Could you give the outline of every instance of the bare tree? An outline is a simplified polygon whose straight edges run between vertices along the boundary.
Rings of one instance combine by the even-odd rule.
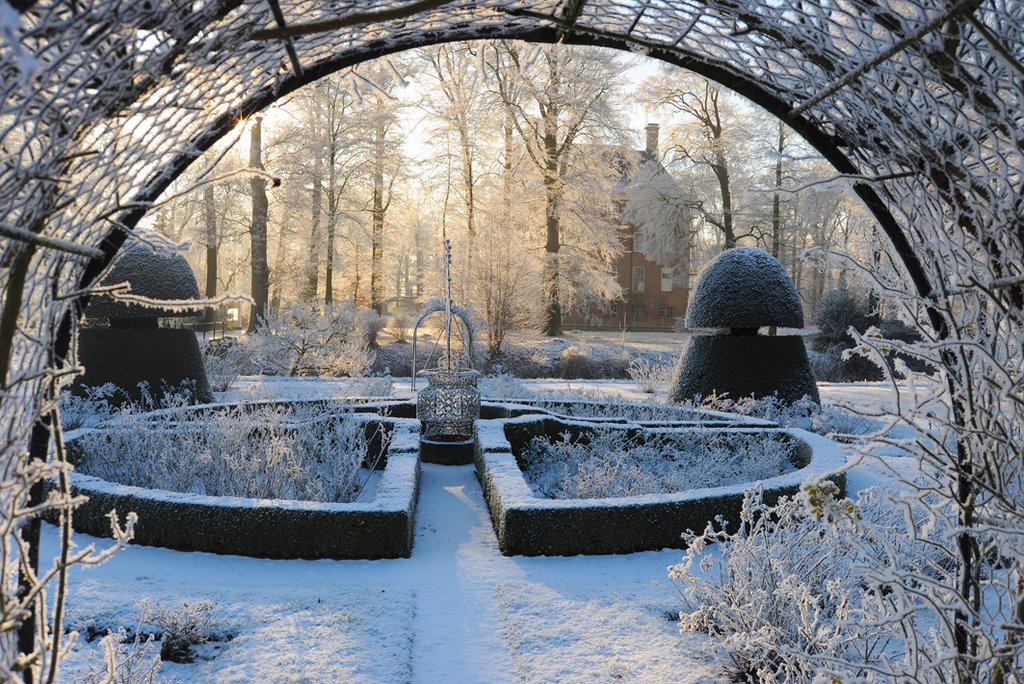
[[[461,178],[460,191],[465,209],[466,234],[471,240],[475,233],[475,194],[477,182],[476,163],[478,154],[477,141],[483,118],[490,108],[488,100],[481,96],[482,75],[470,45],[466,43],[450,43],[421,50],[419,54],[429,66],[431,79],[437,88],[435,92],[438,96],[428,100],[427,106],[429,114],[441,123],[445,130],[453,131],[457,137]]]
[[[216,206],[214,194],[214,188],[212,184],[207,184],[203,190],[204,216],[205,222],[206,276],[204,295],[208,298],[216,297],[217,291],[218,245]],[[207,318],[212,321],[216,319],[215,311],[211,308],[207,312]]]
[[[256,173],[250,177],[251,205],[250,238],[251,242],[251,293],[254,301],[251,311],[248,329],[253,332],[261,319],[266,317],[269,300],[270,273],[267,258],[268,199],[266,192],[267,181],[263,173]],[[257,115],[254,119],[250,131],[250,146],[249,159],[250,167],[261,172],[265,170],[262,160],[262,116]]]
[[[567,187],[566,176],[577,148],[582,142],[621,141],[619,115],[612,105],[610,96],[618,85],[621,67],[608,52],[557,45],[531,48],[533,52],[516,43],[502,42],[491,65],[502,104],[513,113],[512,124],[524,143],[528,157],[541,175],[545,205],[543,286],[546,309],[543,326],[544,335],[557,336],[563,333],[562,248],[564,244],[562,232]],[[572,171],[578,175],[583,170],[578,167]]]
[[[697,206],[702,218],[721,233],[724,250],[734,247],[741,236],[737,234],[735,215],[733,181],[733,156],[740,152],[742,136],[739,118],[727,102],[725,92],[719,87],[696,75],[676,69],[668,69],[662,75],[645,79],[639,97],[644,104],[652,108],[666,109],[683,115],[686,122],[671,129],[670,150],[674,155],[673,162],[684,161],[710,171],[716,180],[721,209],[719,213],[710,211],[703,205]]]

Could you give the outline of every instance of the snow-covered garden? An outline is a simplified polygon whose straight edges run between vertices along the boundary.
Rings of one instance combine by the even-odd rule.
[[[531,682],[636,681],[1023,684],[1024,658],[1024,4],[1014,0],[797,2],[793,0],[360,0],[0,0],[0,681],[127,684],[180,681]]]
[[[101,567],[74,570],[70,586],[75,598],[68,611],[67,625],[80,634],[65,664],[67,681],[102,681],[106,658],[113,657],[139,681],[330,681],[397,682],[472,681],[579,682],[605,678],[647,682],[728,682],[720,664],[731,656],[694,618],[694,629],[680,634],[678,615],[695,600],[669,573],[682,575],[683,550],[669,549],[619,555],[512,557],[502,554],[474,467],[423,464],[411,557],[382,560],[267,560],[132,545]],[[664,383],[652,398],[637,380],[577,381],[569,389],[546,381],[516,381],[520,397],[561,413],[603,413],[650,420],[679,418],[679,410],[664,402]],[[244,376],[219,397],[258,396],[262,402],[283,398],[349,401],[359,381]],[[873,412],[892,397],[888,387],[878,384],[822,386],[828,414],[852,415],[834,404],[849,404]],[[850,492],[888,480],[887,468],[906,466],[898,456],[855,466],[846,477]],[[706,562],[737,562],[714,545],[706,551]],[[44,533],[44,554],[57,543],[58,530],[48,526]],[[703,583],[714,582],[715,570],[692,569]],[[811,416],[798,409],[790,419],[810,427]],[[394,379],[399,392],[379,399],[400,399],[408,380]],[[79,542],[109,547],[109,541],[79,535]],[[688,445],[714,451],[721,446],[709,431],[710,444]],[[724,415],[712,411],[702,418],[710,424]],[[756,442],[742,456],[758,458]],[[599,439],[610,439],[607,428],[599,428]],[[780,418],[769,404],[761,412]],[[102,642],[109,631],[118,639]]]

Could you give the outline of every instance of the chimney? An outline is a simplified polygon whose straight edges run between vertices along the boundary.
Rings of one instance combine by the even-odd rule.
[[[646,142],[645,151],[649,157],[656,160],[660,158],[659,149],[659,125],[656,123],[649,123],[645,126]]]

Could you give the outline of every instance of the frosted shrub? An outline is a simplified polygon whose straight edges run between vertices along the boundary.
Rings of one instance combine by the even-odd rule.
[[[386,319],[370,309],[361,308],[357,309],[356,320],[356,326],[357,330],[361,336],[363,342],[369,349],[375,349],[379,347],[378,339],[380,332],[384,330],[387,323]],[[372,355],[369,361],[366,365],[369,366],[373,362]]]
[[[536,394],[527,388],[521,380],[509,373],[500,373],[480,378],[479,383],[480,392],[483,397],[494,399],[531,400],[535,398]]]
[[[165,661],[178,662],[190,662],[195,658],[190,649],[193,645],[205,643],[218,637],[221,631],[214,614],[214,603],[208,600],[192,601],[185,600],[176,606],[170,606],[144,598],[136,606],[140,616],[141,629],[155,631],[154,637],[160,640],[160,658]]]
[[[137,402],[124,405],[119,409],[119,413],[140,411],[151,411],[159,409],[184,409],[193,405],[194,387],[194,382],[190,380],[184,380],[174,387],[163,382],[160,391],[154,395],[147,380],[142,382],[137,385],[139,397]]]
[[[111,416],[114,410],[114,406],[123,402],[126,394],[112,382],[96,387],[85,386],[81,388],[84,396],[66,391],[61,394],[59,405],[62,427],[66,430],[73,430],[81,427],[94,425]]]
[[[873,433],[882,427],[882,421],[870,417],[857,415],[828,402],[817,403],[807,397],[793,403],[782,401],[776,395],[760,398],[748,397],[736,400],[713,395],[695,402],[684,404],[687,408],[719,411],[772,421],[784,427],[793,427],[829,436],[852,437]]]
[[[725,520],[710,524],[702,533],[683,535],[689,547],[682,562],[668,569],[681,597],[680,630],[705,632],[715,638],[703,655],[718,661],[733,680],[763,682],[891,681],[875,674],[882,661],[897,661],[907,653],[901,632],[888,621],[894,613],[917,623],[916,635],[926,640],[936,615],[920,595],[912,603],[902,603],[893,592],[900,585],[913,589],[910,573],[923,571],[933,577],[946,573],[943,555],[926,536],[948,534],[948,528],[936,521],[904,529],[917,515],[897,504],[898,495],[866,489],[856,501],[835,498],[838,489],[830,482],[807,485],[796,499],[783,498],[774,506],[765,505],[758,490],[746,491],[739,519],[724,530]],[[884,560],[892,563],[893,572],[881,575],[869,569]],[[717,555],[708,545],[717,544]]]
[[[347,395],[351,397],[389,397],[393,395],[394,389],[394,379],[389,375],[379,375],[375,374],[362,377],[353,378],[347,388]]]
[[[631,361],[627,369],[630,377],[644,393],[652,394],[669,383],[673,368],[669,365],[659,365],[642,358]]]
[[[326,415],[316,407],[263,406],[259,407],[233,407],[179,420],[173,413],[156,417],[125,410],[98,431],[88,433],[81,438],[82,456],[78,470],[113,482],[150,488],[209,495],[343,502],[355,499],[360,488],[360,466],[367,454],[366,422],[352,413]]]
[[[161,659],[155,648],[153,635],[144,637],[140,629],[133,636],[129,636],[127,631],[123,628],[117,632],[111,633],[104,637],[101,643],[104,654],[103,667],[93,667],[84,675],[84,684],[154,684],[161,665]]]
[[[687,420],[693,418],[691,408],[655,401],[630,401],[617,396],[610,396],[597,392],[589,394],[583,391],[574,391],[571,398],[562,399],[556,394],[539,403],[540,407],[555,413],[576,417],[603,418],[613,418],[629,421],[660,421]]]
[[[192,662],[195,657],[191,646],[227,637],[214,616],[214,603],[206,600],[194,601],[186,600],[175,606],[144,599],[136,604],[138,620],[134,631],[123,627],[107,633],[102,639],[103,665],[99,667],[93,666],[84,675],[85,684],[153,684],[157,679],[162,663],[166,661],[182,663]],[[178,682],[160,677],[161,682]]]
[[[883,377],[878,366],[871,360],[860,357],[843,357],[843,351],[854,346],[853,338],[847,333],[850,328],[862,333],[878,322],[878,314],[870,310],[868,299],[846,289],[826,291],[821,298],[814,321],[819,331],[813,341],[814,349],[826,358],[817,363],[816,371],[827,373],[816,377],[821,380],[832,382],[845,382],[865,380],[879,380]]]
[[[227,391],[231,385],[251,362],[252,349],[250,345],[243,344],[232,338],[225,338],[206,342],[202,346],[203,360],[209,382],[212,390],[218,392]]]
[[[403,313],[398,314],[394,314],[387,319],[386,324],[385,331],[389,333],[396,343],[407,343],[409,335],[414,323],[411,316]]]
[[[763,480],[792,470],[793,444],[782,435],[697,431],[641,436],[619,429],[597,429],[575,438],[569,433],[563,433],[554,441],[542,436],[533,439],[521,455],[525,477],[537,493],[549,498],[564,499],[621,497],[681,491]]]
[[[856,574],[849,559],[853,551],[836,529],[809,516],[797,501],[785,500],[772,509],[764,504],[758,491],[745,492],[738,530],[733,535],[722,530],[722,522],[711,524],[700,534],[683,535],[689,546],[682,563],[669,567],[669,577],[678,582],[683,605],[680,616],[680,631],[702,631],[714,637],[714,648],[709,644],[704,655],[717,660],[732,680],[761,682],[810,681],[814,669],[803,654],[833,655],[844,646],[842,622],[849,617],[850,591],[859,591]],[[719,543],[720,557],[708,551],[708,544]]]
[[[565,379],[590,379],[599,377],[601,373],[600,365],[592,356],[593,351],[591,347],[583,345],[566,347],[559,356],[559,368],[560,376]]]
[[[323,307],[308,303],[292,304],[269,314],[249,338],[253,363],[260,369],[271,374],[357,376],[363,375],[373,362],[373,355],[366,335],[371,332],[375,341],[380,318],[347,304],[336,304]]]

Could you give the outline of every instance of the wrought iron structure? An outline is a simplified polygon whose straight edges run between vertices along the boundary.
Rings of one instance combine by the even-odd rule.
[[[94,286],[148,210],[186,167],[246,118],[305,84],[358,63],[410,48],[455,40],[501,38],[598,45],[633,51],[690,69],[740,93],[779,117],[823,155],[863,201],[891,243],[885,286],[898,295],[912,289],[921,304],[914,309],[950,379],[949,404],[957,409],[981,399],[1004,410],[1003,425],[1021,420],[1022,367],[998,368],[998,358],[1021,358],[1024,335],[1024,181],[1024,4],[1016,0],[843,0],[824,2],[765,0],[208,0],[88,0],[8,0],[0,13],[0,290],[0,433],[0,468],[21,478],[8,510],[32,510],[42,502],[42,463],[49,459],[55,394],[75,365],[75,328]],[[971,414],[961,412],[952,420],[960,448],[949,458],[956,472],[953,501],[965,510],[992,481],[975,481],[993,471],[983,457],[991,451]],[[956,652],[968,663],[979,641],[965,616],[980,620],[970,594],[980,556],[964,532],[960,537],[961,607],[951,610]],[[23,528],[0,513],[0,523],[38,550],[38,520]],[[0,649],[3,654],[31,652],[38,631],[28,621],[16,649]],[[2,587],[3,604],[19,614],[19,588]]]
[[[444,240],[444,259],[446,288],[443,312],[445,317],[441,334],[445,341],[444,354],[439,357],[437,368],[420,372],[427,380],[428,386],[417,393],[417,416],[422,422],[422,440],[443,443],[455,443],[472,441],[473,435],[473,424],[480,414],[480,393],[476,386],[479,373],[471,368],[459,366],[459,359],[466,359],[467,364],[472,362],[472,327],[465,315],[456,310],[452,297],[451,252],[451,240]],[[468,348],[469,353],[454,355],[452,348],[452,327],[456,318],[463,324],[463,352]],[[420,324],[429,316],[442,310],[433,309],[423,313],[416,322],[413,332],[413,390],[416,383],[416,343]]]

